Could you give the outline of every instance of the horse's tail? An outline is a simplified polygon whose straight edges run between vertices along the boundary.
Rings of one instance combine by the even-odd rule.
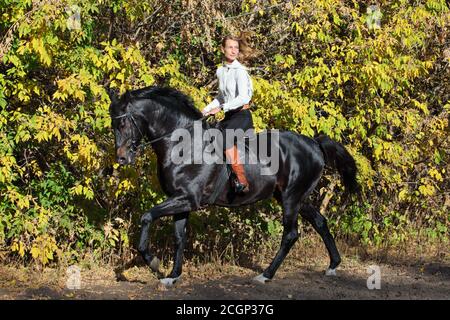
[[[354,159],[346,149],[343,145],[330,139],[327,135],[320,135],[314,139],[318,142],[324,155],[324,159],[326,164],[337,169],[340,175],[343,180],[346,190],[352,193],[359,191],[359,186],[356,180],[356,175],[357,169],[356,164]]]

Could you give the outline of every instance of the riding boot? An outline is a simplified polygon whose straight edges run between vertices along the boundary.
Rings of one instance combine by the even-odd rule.
[[[240,163],[238,151],[236,144],[233,147],[225,150],[226,156],[231,165],[231,167],[237,178],[234,182],[235,188],[235,192],[239,194],[244,194],[249,192],[249,185],[245,175],[244,164]]]

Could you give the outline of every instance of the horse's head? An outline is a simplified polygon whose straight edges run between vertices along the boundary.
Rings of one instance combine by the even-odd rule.
[[[152,86],[127,92],[119,97],[116,92],[109,91],[111,103],[110,108],[110,114],[112,121],[112,126],[115,136],[115,143],[117,160],[121,165],[133,163],[135,159],[137,149],[144,134],[151,140],[146,144],[150,144],[169,135],[178,128],[186,128],[192,126],[194,121],[202,118],[202,114],[194,105],[191,99],[187,96],[172,88]]]
[[[143,136],[144,131],[141,117],[138,116],[138,110],[135,110],[134,106],[131,101],[130,96],[128,92],[119,98],[114,92],[110,92],[111,105],[109,109],[112,122],[112,127],[115,138],[115,149],[117,162],[121,165],[132,164],[135,160],[137,149]]]

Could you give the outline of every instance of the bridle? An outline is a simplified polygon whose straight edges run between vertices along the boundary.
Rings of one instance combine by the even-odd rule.
[[[163,135],[155,139],[153,139],[147,142],[139,144],[140,145],[136,146],[136,139],[132,139],[132,146],[131,150],[134,154],[136,152],[135,149],[139,148],[139,147],[143,149],[146,146],[153,143],[163,139],[168,136],[169,136],[174,132],[170,132],[168,133]],[[137,124],[135,119],[133,116],[132,112],[128,111],[127,112],[119,116],[114,117],[111,119],[117,119],[126,118],[130,120],[131,120],[131,122],[136,128],[141,136],[141,141],[144,136],[142,132]],[[210,117],[212,115],[207,115],[202,117],[198,120],[202,121]],[[186,129],[192,126],[193,124],[193,123],[184,128]]]

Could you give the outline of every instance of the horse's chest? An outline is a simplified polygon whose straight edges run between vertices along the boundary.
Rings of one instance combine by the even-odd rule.
[[[192,180],[187,178],[185,172],[178,167],[177,166],[173,167],[165,167],[161,165],[158,168],[158,177],[162,190],[168,195],[174,194],[177,190],[179,191],[185,187],[186,181]]]
[[[173,194],[175,190],[173,175],[169,174],[167,170],[163,169],[163,167],[162,166],[158,166],[157,173],[159,182],[164,193],[168,194],[169,195]]]

